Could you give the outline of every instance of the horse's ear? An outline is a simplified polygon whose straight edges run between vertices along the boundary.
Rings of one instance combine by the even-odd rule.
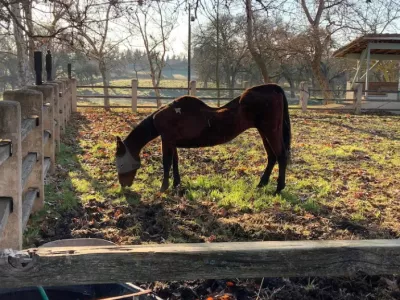
[[[117,156],[122,156],[126,153],[126,149],[124,144],[119,136],[117,136],[116,139],[117,144],[116,153]]]

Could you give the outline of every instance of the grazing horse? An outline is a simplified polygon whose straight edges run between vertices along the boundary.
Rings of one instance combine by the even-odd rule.
[[[131,186],[137,171],[140,167],[140,151],[150,141],[161,135],[164,175],[160,191],[165,192],[169,186],[169,177],[171,165],[173,169],[173,186],[177,187],[180,183],[180,177],[178,167],[178,155],[177,148],[193,148],[213,146],[230,141],[249,128],[257,128],[268,156],[268,164],[259,182],[258,187],[267,185],[274,165],[278,161],[279,173],[275,194],[279,193],[285,186],[285,174],[290,152],[291,128],[287,100],[284,92],[281,87],[275,84],[267,84],[249,88],[243,92],[241,96],[234,99],[224,106],[219,108],[213,108],[208,106],[198,98],[190,96],[182,96],[168,105],[162,107],[139,123],[130,133],[124,141],[117,137],[116,158],[116,165],[121,186]]]

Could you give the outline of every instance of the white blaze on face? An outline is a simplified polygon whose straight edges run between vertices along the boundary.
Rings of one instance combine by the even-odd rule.
[[[123,156],[117,156],[116,161],[117,173],[122,174],[130,172],[136,170],[140,168],[140,162],[135,159],[129,152],[127,150]]]

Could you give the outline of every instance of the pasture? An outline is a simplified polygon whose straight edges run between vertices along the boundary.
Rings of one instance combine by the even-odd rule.
[[[161,147],[159,138],[147,145],[142,153],[142,166],[132,187],[124,192],[119,186],[114,165],[115,135],[125,137],[135,125],[150,112],[143,111],[136,115],[123,110],[104,111],[100,109],[87,109],[73,115],[59,154],[56,174],[46,187],[46,208],[30,219],[25,235],[25,247],[36,246],[48,241],[63,238],[94,237],[107,239],[119,244],[241,241],[264,240],[349,239],[400,238],[400,132],[398,116],[354,115],[322,113],[306,113],[291,111],[293,137],[292,142],[292,163],[287,172],[287,185],[281,196],[271,196],[276,186],[277,165],[272,173],[270,185],[262,189],[255,188],[267,162],[267,157],[256,130],[249,130],[228,144],[211,148],[195,149],[179,149],[182,187],[179,191],[170,190],[163,194],[158,193],[162,178]],[[378,291],[382,297],[370,299],[390,299],[392,291],[387,281]],[[303,283],[301,295],[322,281]],[[373,283],[370,287],[354,293],[373,293]],[[335,299],[368,299],[364,298],[349,298],[331,293]],[[287,297],[270,299],[291,299]],[[284,280],[278,279],[287,287]]]

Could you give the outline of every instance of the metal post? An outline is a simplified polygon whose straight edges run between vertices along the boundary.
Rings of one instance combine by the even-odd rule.
[[[36,85],[40,85],[43,83],[42,80],[42,52],[40,51],[35,51],[34,54],[34,63],[35,75],[35,79]]]
[[[45,58],[46,68],[46,73],[47,77],[46,80],[48,81],[52,81],[52,58],[51,51],[49,50],[47,50],[47,53]]]
[[[217,40],[216,43],[217,43],[216,56],[216,78],[217,96],[218,100],[217,106],[220,107],[220,92],[219,87],[220,89],[219,74],[219,0],[217,0],[217,8],[216,23],[216,28],[217,34],[216,32],[217,38],[216,36]]]
[[[190,93],[190,89],[191,73],[191,6],[189,2],[188,9],[188,76],[187,80],[188,94]]]
[[[68,74],[68,78],[71,79],[72,79],[72,64],[70,63],[68,63],[67,68],[68,72],[67,70]]]

